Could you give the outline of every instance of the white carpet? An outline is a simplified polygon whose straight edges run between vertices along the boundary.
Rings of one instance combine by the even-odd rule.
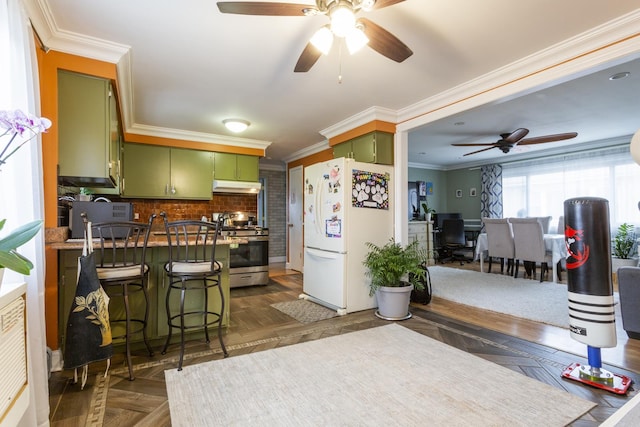
[[[567,285],[528,279],[515,279],[511,276],[485,273],[446,267],[434,266],[429,268],[434,296],[459,303],[552,325],[568,329],[569,322]]]
[[[411,426],[423,425],[444,426],[555,426],[566,425],[592,408],[595,404],[392,323],[385,326],[245,355],[184,367],[183,371],[167,370],[165,374],[172,426],[241,426],[250,425],[283,426]]]

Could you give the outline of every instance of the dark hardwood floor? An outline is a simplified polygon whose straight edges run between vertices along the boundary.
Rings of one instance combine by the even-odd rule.
[[[618,318],[618,347],[602,350],[604,369],[630,376],[634,381],[627,396],[620,396],[560,378],[560,372],[572,362],[586,363],[586,347],[570,338],[567,330],[457,304],[435,298],[429,305],[412,304],[413,318],[400,323],[406,327],[594,402],[599,405],[572,424],[578,426],[596,426],[636,394],[636,381],[640,381],[640,341],[627,339]],[[142,349],[134,352],[135,382],[128,381],[124,356],[120,352],[113,357],[110,375],[103,377],[104,364],[92,364],[87,385],[81,391],[79,385],[73,383],[72,371],[54,372],[50,380],[50,418],[52,426],[171,426],[163,371],[177,366],[177,345],[172,345],[166,355],[160,355],[161,343],[153,343],[157,354],[150,359]],[[225,332],[225,341],[230,357],[387,324],[368,310],[304,325],[270,306],[277,302],[295,300],[302,291],[302,277],[298,272],[285,270],[282,265],[273,265],[271,269],[272,282],[267,286],[240,288],[231,290],[231,323]],[[212,338],[210,346],[202,340],[188,341],[184,366],[223,358],[217,340]],[[448,264],[452,267],[479,270],[478,263],[469,263],[462,267],[457,264]]]

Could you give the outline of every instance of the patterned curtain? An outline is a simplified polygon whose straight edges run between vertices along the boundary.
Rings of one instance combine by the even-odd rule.
[[[495,164],[493,165],[481,166],[481,217],[498,218],[502,218],[503,214],[502,187],[502,166]]]

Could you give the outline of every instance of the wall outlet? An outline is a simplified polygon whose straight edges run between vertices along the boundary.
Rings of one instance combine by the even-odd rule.
[[[134,213],[134,220],[139,220],[140,216],[139,213]]]

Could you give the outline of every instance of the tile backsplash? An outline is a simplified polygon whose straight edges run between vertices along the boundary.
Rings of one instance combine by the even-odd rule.
[[[133,203],[134,213],[139,214],[139,221],[147,221],[152,213],[159,215],[162,211],[166,212],[169,220],[194,219],[200,219],[203,215],[210,219],[212,213],[216,212],[239,211],[257,213],[257,195],[231,194],[214,194],[212,200],[207,201],[191,200],[136,199],[121,199],[111,198],[112,201],[123,201]],[[154,224],[154,228],[163,225],[157,218]]]

